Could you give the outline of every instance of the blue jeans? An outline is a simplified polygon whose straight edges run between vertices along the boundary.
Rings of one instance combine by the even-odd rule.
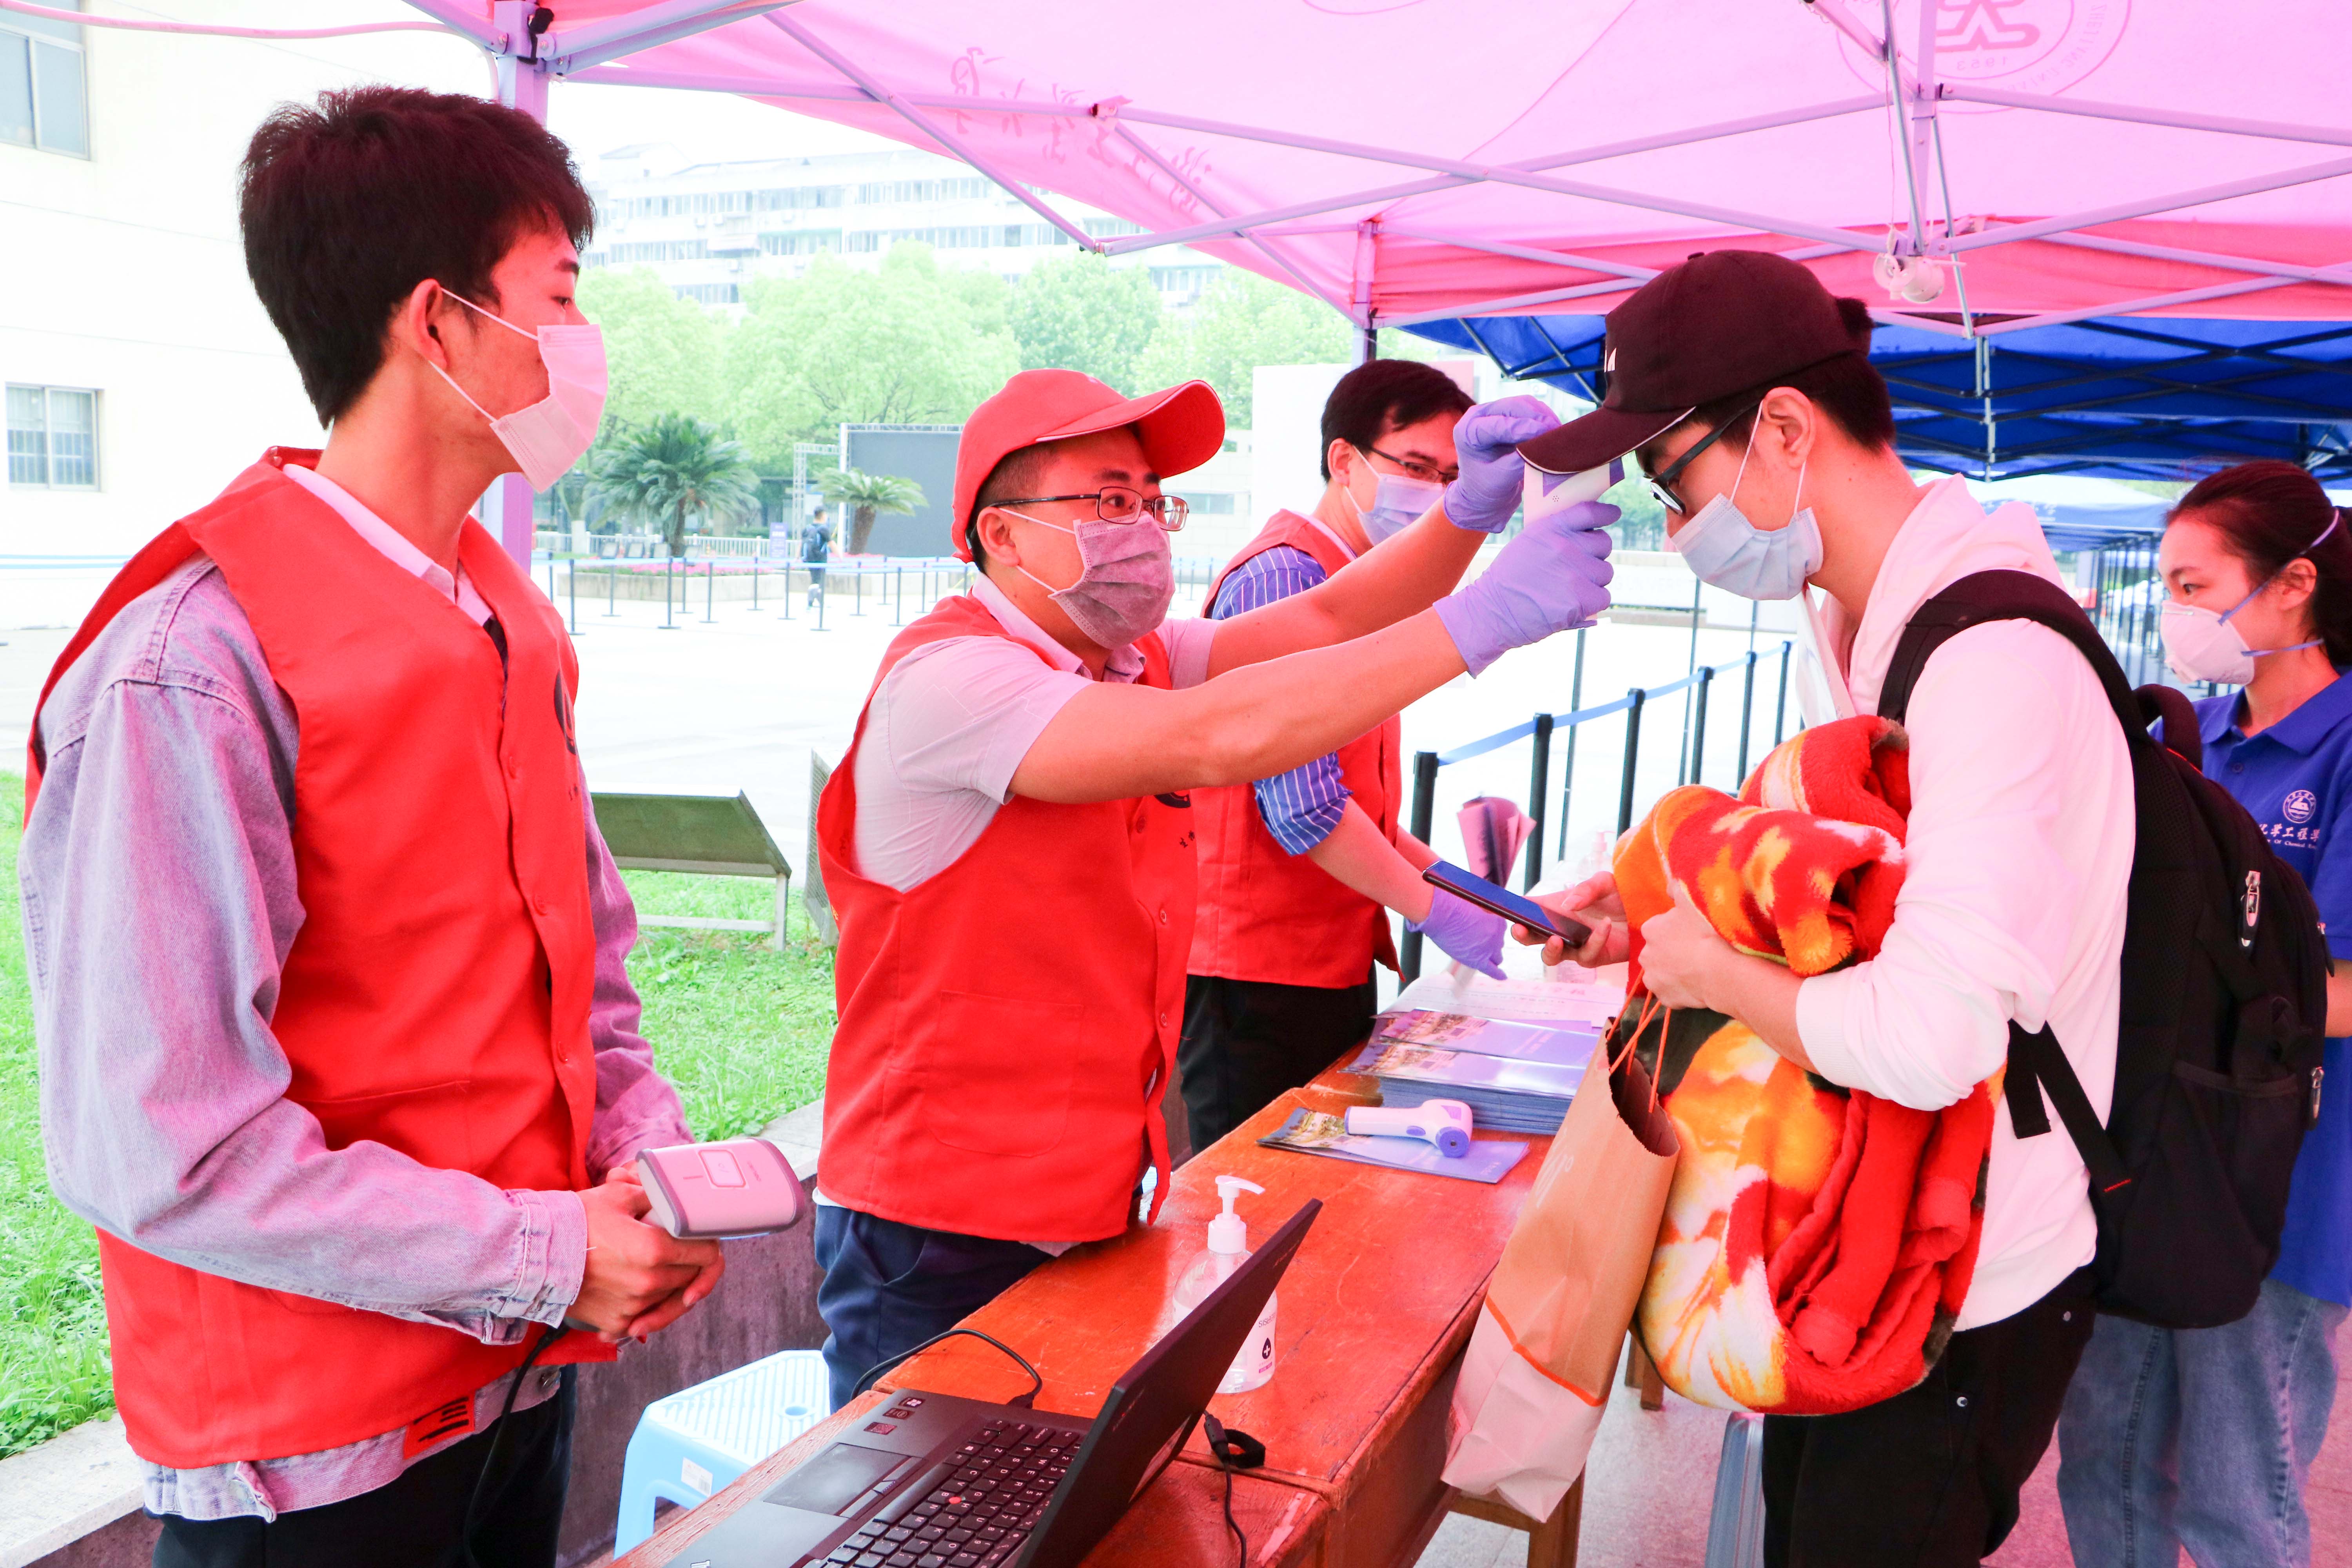
[[[830,1331],[824,1348],[834,1409],[849,1402],[863,1373],[953,1326],[1048,1259],[1047,1253],[1026,1244],[927,1229],[827,1204],[816,1207],[815,1258],[824,1275],[818,1292],[818,1309]]]
[[[2302,1493],[2324,1437],[2337,1380],[2332,1338],[2347,1310],[2270,1279],[2246,1319],[2214,1330],[2174,1331],[2103,1316],[2075,1373],[2061,1417],[2058,1487],[2076,1568],[2174,1568],[2183,1546],[2200,1568],[2305,1568],[2311,1561],[2310,1531]]]

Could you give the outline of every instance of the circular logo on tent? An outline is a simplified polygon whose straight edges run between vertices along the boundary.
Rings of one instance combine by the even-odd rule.
[[[2128,19],[2129,0],[1895,0],[1893,10],[1898,48],[1906,60],[1915,53],[1922,3],[1936,6],[1936,75],[1948,81],[1995,85],[2009,90],[2045,95],[2062,93],[2095,70],[2112,51]],[[1841,34],[1842,50],[1850,68],[1874,88],[1885,85],[1885,67]],[[1875,7],[1857,7],[1852,13],[1876,30],[1881,22]],[[1956,103],[1946,106],[1951,111],[1996,108]]]
[[[2297,789],[2286,795],[2283,805],[2283,813],[2289,822],[2299,825],[2308,823],[2315,813],[2316,800],[2314,793],[2305,789]]]

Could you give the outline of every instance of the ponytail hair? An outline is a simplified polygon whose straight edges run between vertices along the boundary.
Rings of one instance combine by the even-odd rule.
[[[2297,464],[2276,458],[2241,463],[2203,479],[2188,491],[2167,517],[2168,523],[2188,517],[2214,528],[2256,584],[2266,584],[2295,558],[2309,559],[2316,571],[2316,584],[2307,605],[2314,636],[2322,639],[2329,661],[2339,668],[2352,667],[2352,517],[2336,509],[2315,478]]]

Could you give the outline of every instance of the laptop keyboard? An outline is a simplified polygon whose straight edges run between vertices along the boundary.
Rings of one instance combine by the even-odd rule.
[[[853,1568],[994,1568],[1011,1557],[1027,1539],[1073,1459],[1086,1434],[1006,1419],[992,1421],[933,1471],[939,1480],[908,1508],[892,1503],[829,1555],[825,1562]]]

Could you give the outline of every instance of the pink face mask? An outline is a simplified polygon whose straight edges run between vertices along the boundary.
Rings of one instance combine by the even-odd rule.
[[[1079,580],[1059,590],[1016,565],[1015,569],[1045,589],[1082,635],[1102,648],[1118,649],[1157,629],[1165,619],[1173,594],[1172,555],[1167,533],[1147,516],[1131,522],[1085,521],[1074,528],[1050,522],[1005,508],[1009,514],[1073,536],[1077,542],[1083,567]]]
[[[607,393],[608,374],[601,328],[593,324],[551,324],[530,330],[516,325],[446,289],[447,296],[513,332],[535,339],[549,378],[548,396],[503,417],[490,415],[437,365],[432,368],[489,423],[536,492],[547,490],[583,456],[595,438]]]

